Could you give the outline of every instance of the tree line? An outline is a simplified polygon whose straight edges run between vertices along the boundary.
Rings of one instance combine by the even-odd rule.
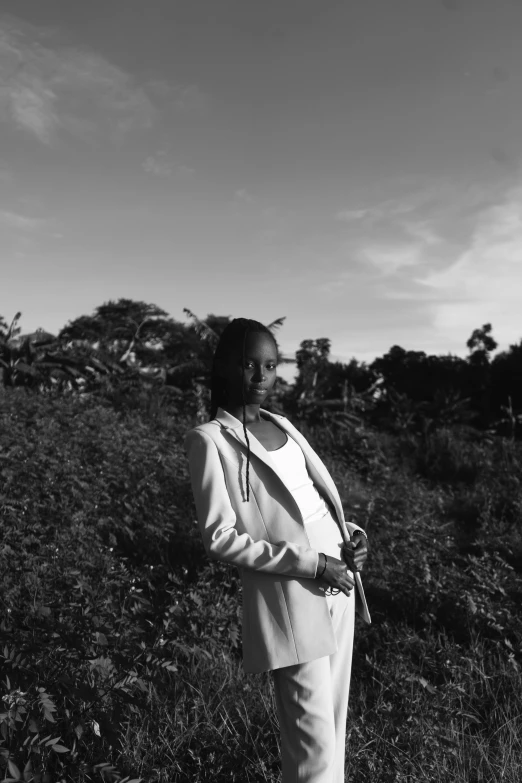
[[[424,430],[442,425],[462,423],[484,430],[493,428],[501,434],[519,437],[522,430],[522,341],[492,356],[498,346],[489,323],[474,330],[467,342],[468,355],[464,358],[453,355],[430,355],[395,345],[371,363],[331,361],[329,338],[304,339],[294,357],[281,357],[282,362],[296,362],[296,381],[291,385],[280,379],[272,406],[312,422],[333,421],[342,426],[354,426],[364,418],[380,426]],[[187,323],[175,320],[154,304],[125,299],[103,303],[91,314],[73,319],[56,336],[40,330],[23,336],[18,312],[10,324],[0,315],[0,368],[4,387],[20,386],[39,392],[101,394],[122,407],[138,399],[156,400],[204,418],[208,415],[209,370],[215,346],[230,317],[210,314],[203,320],[186,308]],[[280,318],[269,325],[274,337],[285,318]]]

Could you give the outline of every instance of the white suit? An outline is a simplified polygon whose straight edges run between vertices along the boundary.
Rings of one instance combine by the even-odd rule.
[[[337,783],[343,780],[345,724],[350,676],[354,607],[366,621],[370,620],[360,575],[356,574],[356,587],[349,599],[342,594],[327,600],[323,586],[315,578],[319,553],[310,547],[301,512],[290,490],[279,475],[268,451],[250,433],[249,501],[246,497],[247,446],[241,421],[220,408],[215,419],[191,430],[185,440],[198,519],[206,551],[212,557],[237,566],[241,574],[243,589],[243,661],[246,672],[273,671],[282,737],[283,780],[293,783]],[[345,539],[361,527],[345,521],[341,499],[327,468],[297,429],[286,418],[261,409],[259,415],[271,421],[295,440],[302,449],[309,475],[337,521]],[[309,726],[302,717],[313,717]],[[319,687],[327,672],[329,680]],[[314,698],[307,706],[307,694]]]

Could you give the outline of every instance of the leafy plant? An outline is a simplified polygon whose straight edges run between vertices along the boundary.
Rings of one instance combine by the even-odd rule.
[[[119,394],[117,385],[101,394],[28,394],[20,387],[0,391],[0,698],[0,773],[7,780],[136,783],[231,783],[277,781],[279,774],[278,732],[269,676],[243,677],[240,659],[241,587],[236,571],[206,559],[198,530],[183,446],[183,435],[195,422],[195,410],[185,415],[191,392],[163,401],[164,386],[151,386],[141,404],[109,396]],[[495,779],[518,783],[522,733],[520,689],[521,641],[518,610],[522,599],[521,446],[517,440],[500,438],[458,423],[382,430],[368,423],[374,396],[351,392],[316,408],[326,415],[296,422],[328,465],[338,487],[348,516],[364,526],[370,538],[371,554],[363,575],[374,623],[356,628],[349,725],[348,773],[364,783]],[[136,381],[136,396],[144,390]]]

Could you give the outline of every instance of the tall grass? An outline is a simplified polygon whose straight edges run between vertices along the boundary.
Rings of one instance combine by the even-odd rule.
[[[0,712],[0,768],[6,780],[49,781],[143,781],[148,783],[277,781],[279,777],[278,730],[269,675],[243,675],[239,639],[241,587],[234,569],[206,561],[196,526],[181,437],[192,422],[168,413],[117,412],[101,401],[34,397],[15,390],[0,397],[0,510],[2,533],[0,548],[0,674],[4,710]],[[446,429],[427,440],[407,434],[394,436],[366,428],[333,432],[324,427],[306,433],[328,464],[341,491],[347,513],[367,528],[372,548],[364,579],[374,621],[369,627],[357,621],[345,767],[349,780],[377,783],[392,781],[520,781],[522,722],[520,605],[522,601],[520,495],[521,444]]]

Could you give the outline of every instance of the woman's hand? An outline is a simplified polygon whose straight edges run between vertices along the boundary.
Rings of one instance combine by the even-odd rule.
[[[336,588],[349,596],[354,586],[354,580],[349,571],[346,564],[342,561],[329,555],[327,557],[326,567],[322,573],[320,579],[321,583],[326,583],[329,587]],[[320,574],[323,568],[325,560],[325,555],[321,553],[319,559],[318,570]]]
[[[361,533],[355,533],[353,534],[351,542],[343,546],[343,557],[344,561],[350,570],[354,572],[363,570],[364,564],[367,558],[368,551],[367,540],[365,536]]]

